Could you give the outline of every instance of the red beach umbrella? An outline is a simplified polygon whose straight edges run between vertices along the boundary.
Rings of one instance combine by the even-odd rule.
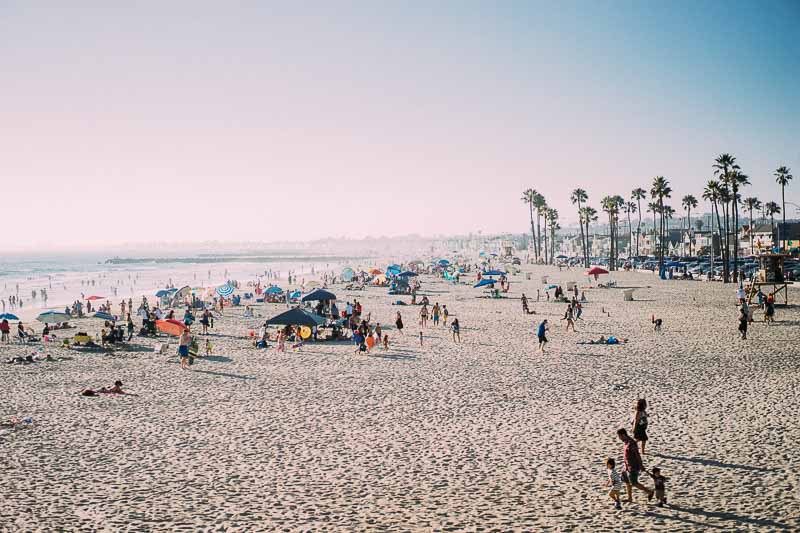
[[[100,296],[93,295],[86,298],[87,301],[92,301],[105,299],[104,297]]]
[[[609,272],[605,269],[602,268],[598,266],[595,266],[586,271],[586,275],[592,276],[590,275],[592,275],[596,276],[600,274],[608,274]]]

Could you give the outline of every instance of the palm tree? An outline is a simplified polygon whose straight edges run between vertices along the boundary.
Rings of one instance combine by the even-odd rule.
[[[579,220],[581,242],[584,258],[584,266],[588,268],[588,261],[587,246],[584,240],[584,234],[583,225],[580,219],[580,213],[582,208],[582,204],[585,204],[588,199],[588,193],[584,190],[579,188],[572,191],[571,198],[572,203],[577,205]]]
[[[730,180],[732,192],[733,223],[734,227],[733,237],[734,239],[734,248],[733,253],[734,262],[733,281],[737,282],[739,278],[738,266],[739,244],[739,205],[741,198],[738,190],[742,187],[750,184],[748,176],[737,169],[730,172]]]
[[[728,205],[731,201],[736,202],[736,191],[734,190],[731,198],[732,182],[731,172],[740,168],[736,163],[736,158],[728,153],[718,155],[713,166],[714,170],[714,175],[719,177],[721,185],[725,188],[721,190],[719,201],[723,202],[723,209],[725,220],[725,246],[723,272],[724,282],[729,283],[729,262],[730,252],[728,216],[729,212]]]
[[[707,183],[703,193],[703,198],[712,204],[711,223],[711,235],[710,268],[713,273],[714,267],[715,252],[714,247],[714,219],[716,214],[718,232],[721,231],[720,219],[718,207],[720,188],[719,182],[715,180],[709,180]],[[720,236],[720,245],[721,243],[721,234]]]
[[[547,205],[544,196],[538,193],[535,193],[533,201],[533,205],[536,210],[537,216],[537,261],[541,256],[541,252],[542,242],[540,221],[544,215]]]
[[[586,230],[586,234],[587,250],[589,247],[589,226],[590,222],[597,222],[598,219],[597,212],[594,208],[587,206],[582,208],[582,212],[580,214],[581,222],[585,224]]]
[[[641,207],[641,200],[645,198],[648,192],[641,188],[637,188],[632,191],[631,196],[631,200],[636,201],[639,215],[638,218],[636,245],[636,255],[639,256],[639,238],[641,230],[641,216],[642,212]]]
[[[544,239],[543,243],[544,253],[544,258],[545,264],[548,264],[548,240],[547,236],[548,230],[548,215],[550,210],[544,202],[542,204],[541,211],[545,229]],[[542,197],[542,201],[544,200]]]
[[[633,243],[632,239],[633,231],[632,233],[631,213],[637,213],[637,203],[629,201],[624,204],[628,220],[629,232],[629,245],[628,258],[630,259],[632,255],[633,251]],[[637,247],[638,245],[638,239],[637,241]]]
[[[782,212],[781,208],[775,201],[771,201],[764,204],[764,209],[766,216],[769,216],[771,225],[771,232],[773,236],[773,241],[772,245],[775,246],[774,238],[775,230],[774,215]]]
[[[535,190],[529,188],[523,192],[521,199],[524,203],[528,205],[530,214],[530,221],[532,237],[535,255],[538,260],[536,234],[534,222],[534,216],[533,209],[535,196],[538,194]]]
[[[667,179],[662,176],[658,176],[653,179],[652,186],[650,192],[652,198],[656,200],[659,208],[660,232],[659,259],[659,273],[663,273],[664,259],[664,241],[665,237],[664,232],[665,225],[664,220],[664,199],[670,197],[672,192]]]
[[[560,225],[558,223],[559,215],[557,210],[552,208],[547,210],[547,218],[549,222],[550,234],[550,262],[555,263],[554,259],[555,255],[555,233],[557,229],[560,229]]]
[[[754,242],[753,235],[755,228],[755,223],[753,217],[753,211],[761,209],[761,201],[754,197],[747,197],[742,202],[743,206],[749,210],[750,241],[751,255],[755,254],[754,253]]]
[[[665,224],[665,230],[664,234],[665,236],[667,253],[669,250],[669,245],[670,241],[669,234],[669,220],[673,219],[675,214],[675,209],[668,205],[663,205],[663,213]]]
[[[689,235],[689,255],[692,256],[692,242],[691,219],[691,210],[698,206],[698,202],[696,198],[692,195],[685,195],[682,199],[682,207],[686,210],[687,214],[687,232]]]
[[[724,245],[721,250],[721,254],[723,262],[723,282],[726,283],[730,282],[730,250],[729,241],[730,235],[729,206],[731,199],[731,190],[725,182],[719,182],[718,204],[722,207],[723,215],[723,223],[721,237],[724,233]]]
[[[786,225],[785,192],[785,188],[793,177],[790,172],[789,168],[785,166],[782,166],[775,170],[774,176],[776,177],[776,182],[781,186],[782,208],[781,212],[782,214],[782,226],[785,231]],[[782,239],[779,230],[778,242],[780,243]]]
[[[609,237],[609,270],[613,271],[615,266],[614,257],[614,209],[615,205],[612,197],[606,196],[601,201],[601,209],[608,215]]]

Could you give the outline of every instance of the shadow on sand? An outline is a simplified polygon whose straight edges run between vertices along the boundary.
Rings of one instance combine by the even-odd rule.
[[[195,373],[199,373],[206,374],[214,376],[225,377],[236,379],[247,380],[253,380],[257,379],[253,376],[248,376],[228,373],[206,370],[191,369]]]
[[[777,469],[773,469],[728,463],[710,459],[691,457],[683,457],[654,453],[653,456],[664,459],[694,463],[706,466],[712,466],[716,467],[736,469],[755,472],[773,473],[778,471]]]

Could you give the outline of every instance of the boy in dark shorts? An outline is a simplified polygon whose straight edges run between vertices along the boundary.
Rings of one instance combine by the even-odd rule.
[[[658,503],[658,506],[663,507],[667,502],[665,491],[665,486],[666,478],[660,473],[660,469],[654,466],[651,471],[652,472],[647,472],[654,481],[655,497]]]

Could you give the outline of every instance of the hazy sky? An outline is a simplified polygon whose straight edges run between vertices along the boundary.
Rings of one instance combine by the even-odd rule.
[[[527,211],[519,200],[522,189],[535,187],[568,219],[575,219],[568,193],[578,185],[588,190],[593,203],[606,194],[628,195],[634,186],[647,186],[654,175],[666,175],[678,196],[691,192],[699,196],[718,152],[733,152],[755,185],[744,192],[767,200],[780,198],[771,171],[785,163],[797,177],[786,199],[800,203],[800,2],[708,1],[474,2],[176,2],[0,1],[0,173],[3,232],[0,250],[29,245],[187,239],[265,240],[346,235],[526,231]]]

